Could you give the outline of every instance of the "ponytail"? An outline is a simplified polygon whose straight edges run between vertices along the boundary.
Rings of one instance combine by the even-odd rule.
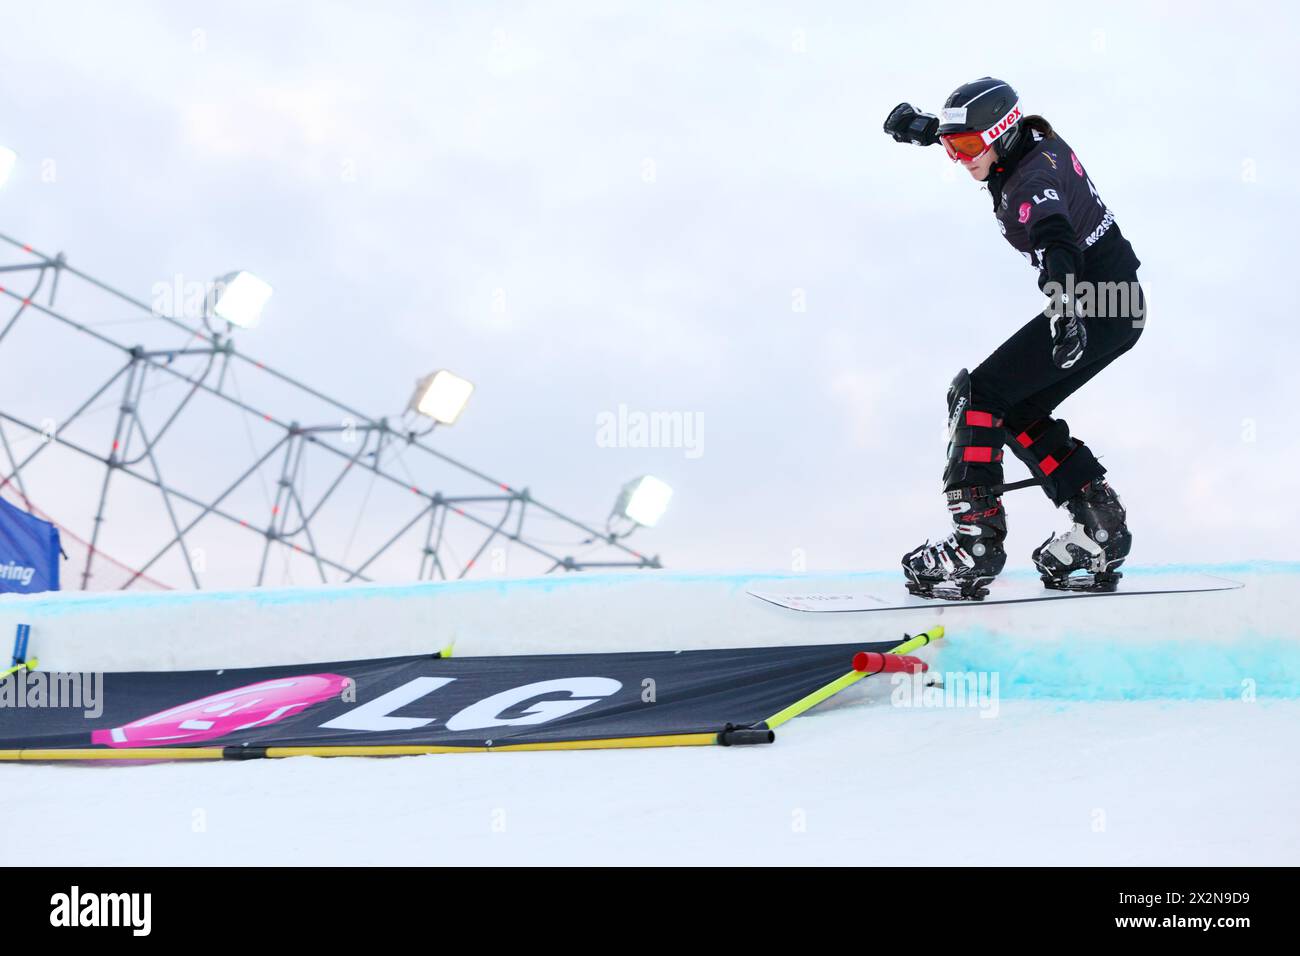
[[[1030,131],[1039,133],[1043,138],[1047,139],[1054,138],[1055,134],[1050,122],[1040,115],[1035,115],[1026,116],[1020,123]]]

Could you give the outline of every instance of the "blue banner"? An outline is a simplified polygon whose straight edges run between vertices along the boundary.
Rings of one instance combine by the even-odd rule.
[[[59,589],[59,560],[61,552],[58,529],[52,524],[29,514],[0,498],[0,593],[34,593]]]

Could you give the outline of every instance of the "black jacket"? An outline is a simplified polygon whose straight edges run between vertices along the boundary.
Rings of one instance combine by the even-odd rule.
[[[1047,137],[1026,127],[1011,154],[996,163],[987,181],[998,223],[1008,242],[1038,268],[1040,288],[1049,281],[1065,282],[1065,274],[1073,273],[1076,280],[1105,281],[1132,278],[1141,263],[1074,153],[1060,136]]]

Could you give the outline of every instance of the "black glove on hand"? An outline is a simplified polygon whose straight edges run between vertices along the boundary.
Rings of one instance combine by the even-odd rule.
[[[918,113],[909,103],[900,103],[889,114],[883,125],[884,131],[898,142],[927,146],[938,142],[938,133],[939,121],[937,117],[927,113]]]
[[[1063,297],[1063,308],[1054,311],[1050,319],[1050,329],[1052,337],[1052,359],[1055,366],[1063,370],[1073,367],[1083,355],[1087,344],[1087,332],[1083,317],[1075,314],[1068,298]]]

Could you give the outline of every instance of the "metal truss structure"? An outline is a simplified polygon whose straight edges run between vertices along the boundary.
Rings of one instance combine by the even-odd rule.
[[[56,417],[23,414],[10,394],[0,393],[0,488],[13,491],[33,510],[29,493],[46,494],[33,472],[47,458],[70,453],[100,474],[75,486],[97,494],[87,533],[84,566],[64,575],[66,583],[97,590],[106,547],[130,568],[108,587],[137,587],[165,564],[189,586],[201,587],[211,527],[222,525],[221,539],[261,587],[284,555],[293,555],[299,577],[331,583],[417,576],[421,580],[464,578],[500,545],[527,556],[538,571],[660,567],[659,560],[630,549],[615,532],[597,529],[538,500],[527,490],[497,480],[433,447],[416,421],[371,417],[240,352],[229,334],[160,311],[70,266],[62,254],[51,257],[0,233],[0,250],[9,247],[21,261],[0,266],[0,306],[8,299],[16,309],[0,311],[0,354],[17,347],[17,332],[25,327],[53,366],[59,349],[42,341],[52,326],[68,330],[117,356],[111,367],[100,363],[98,375],[108,374]],[[131,511],[121,542],[105,543],[105,530],[123,486],[135,483],[149,491],[154,521],[139,521],[140,504]],[[180,337],[178,344],[128,344],[109,334],[112,327],[128,323],[144,327],[149,338]],[[38,376],[38,387],[67,389],[86,378],[80,366],[70,376],[53,369],[45,377],[20,361],[17,367]],[[372,499],[377,487],[404,497],[381,508]],[[358,528],[371,538],[362,556],[351,556]],[[248,448],[218,450],[233,434],[247,437]],[[216,474],[241,456],[243,460],[218,481]],[[340,532],[349,523],[354,531],[343,547]],[[72,294],[73,306],[55,308]]]

